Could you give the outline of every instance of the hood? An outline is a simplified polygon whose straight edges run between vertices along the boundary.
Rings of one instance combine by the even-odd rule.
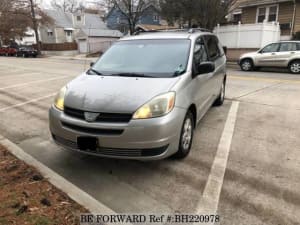
[[[168,92],[181,77],[171,78],[143,78],[123,77],[105,76],[87,75],[83,74],[72,81],[67,85],[67,90],[65,98],[65,106],[86,111],[96,112],[117,113],[133,113],[140,107],[156,96]]]

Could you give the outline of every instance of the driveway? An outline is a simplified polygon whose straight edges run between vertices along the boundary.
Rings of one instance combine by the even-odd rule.
[[[227,99],[223,107],[211,109],[197,127],[191,155],[185,161],[178,161],[171,159],[155,162],[145,162],[105,159],[82,155],[61,149],[52,142],[48,128],[48,109],[52,103],[55,94],[63,85],[88,68],[88,62],[76,60],[46,59],[25,59],[0,57],[0,133],[17,144],[34,157],[115,211],[121,213],[169,213],[173,212],[188,213],[201,213],[210,210],[220,215],[221,224],[300,224],[297,214],[300,210],[300,142],[299,138],[300,134],[300,77],[286,73],[264,72],[245,73],[235,69],[228,69],[228,82]],[[222,167],[225,173],[224,180],[222,174]]]

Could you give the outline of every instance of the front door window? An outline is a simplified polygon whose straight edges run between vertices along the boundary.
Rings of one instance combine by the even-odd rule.
[[[279,44],[275,43],[276,44],[271,44],[267,46],[261,50],[261,53],[266,53],[277,52],[279,48]]]

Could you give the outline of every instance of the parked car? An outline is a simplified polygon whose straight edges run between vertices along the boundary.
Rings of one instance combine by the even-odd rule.
[[[0,47],[0,56],[2,56],[6,55],[6,48],[4,47]]]
[[[37,57],[38,53],[37,50],[34,49],[30,47],[22,47],[20,48],[19,48],[16,54],[17,57],[21,57],[20,56],[24,58],[27,57]]]
[[[0,55],[3,56],[15,56],[17,51],[16,49],[11,47],[5,46],[4,46],[0,48]]]
[[[268,45],[256,52],[246,53],[241,56],[238,63],[243,71],[251,71],[257,69],[261,67],[277,67],[288,68],[291,73],[296,74],[300,73],[300,41],[284,41],[286,42],[273,43]]]
[[[152,32],[124,38],[114,44],[96,63],[91,65],[90,69],[63,87],[56,97],[54,103],[49,112],[50,130],[56,143],[70,149],[92,155],[107,157],[146,160],[156,160],[165,158],[173,155],[178,158],[185,158],[189,153],[192,145],[194,130],[197,124],[213,104],[219,106],[223,104],[225,94],[226,76],[226,58],[221,44],[216,36],[208,32],[202,32],[194,29],[189,31],[157,32]]]

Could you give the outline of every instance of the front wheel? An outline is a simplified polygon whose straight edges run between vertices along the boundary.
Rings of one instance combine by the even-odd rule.
[[[251,59],[245,59],[241,62],[240,66],[243,71],[251,71],[255,68],[254,67],[253,63]]]
[[[181,131],[180,138],[179,148],[177,152],[174,156],[175,158],[180,159],[187,157],[190,152],[190,151],[192,144],[194,132],[194,118],[192,113],[190,112],[192,111],[188,111],[185,117]]]
[[[300,61],[296,60],[298,61],[292,61],[294,62],[290,63],[289,68],[290,72],[294,74],[299,74],[300,72]]]

